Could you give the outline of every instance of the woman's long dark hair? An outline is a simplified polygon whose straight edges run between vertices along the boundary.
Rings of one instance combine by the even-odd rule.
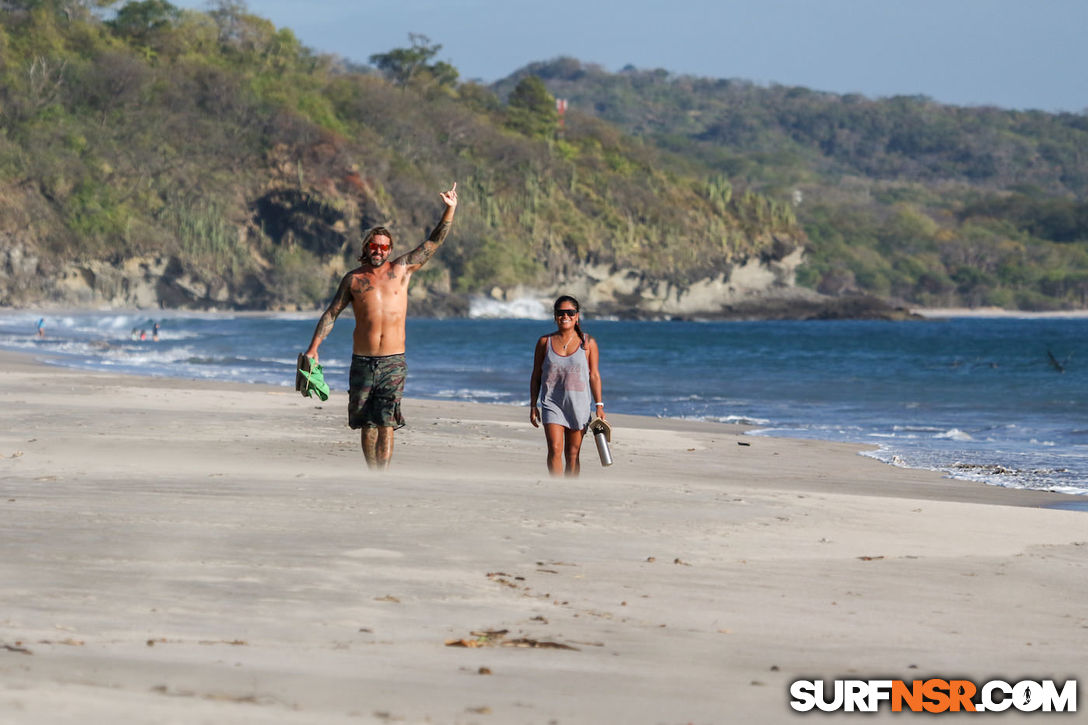
[[[556,299],[553,305],[553,315],[558,312],[560,305],[565,302],[570,302],[574,307],[576,311],[580,313],[580,303],[574,297],[567,295],[563,295]],[[584,350],[586,346],[586,336],[581,329],[580,324],[577,320],[575,323],[575,330],[581,341],[581,346]]]

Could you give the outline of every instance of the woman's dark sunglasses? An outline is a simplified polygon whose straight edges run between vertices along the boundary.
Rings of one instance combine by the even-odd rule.
[[[572,309],[559,309],[555,311],[555,317],[573,317],[577,315],[579,311]]]

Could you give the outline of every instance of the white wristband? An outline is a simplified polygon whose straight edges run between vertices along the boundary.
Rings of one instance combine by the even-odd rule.
[[[604,407],[604,403],[603,402],[599,402],[595,404],[597,408],[598,407]]]

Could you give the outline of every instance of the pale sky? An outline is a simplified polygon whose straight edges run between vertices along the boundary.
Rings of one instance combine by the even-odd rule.
[[[663,68],[671,72],[714,78],[742,78],[762,84],[777,83],[840,93],[856,92],[872,97],[922,94],[946,103],[1081,112],[1088,109],[1088,0],[624,0],[248,0],[249,11],[292,29],[306,46],[363,63],[373,54],[408,45],[408,33],[419,33],[444,46],[437,57],[459,68],[462,80],[495,81],[532,62],[566,55],[616,71],[629,64],[641,69]],[[207,0],[172,0],[176,6],[207,10]]]

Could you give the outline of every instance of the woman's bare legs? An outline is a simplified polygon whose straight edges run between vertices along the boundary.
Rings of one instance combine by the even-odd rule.
[[[560,476],[563,472],[563,468],[564,434],[566,430],[562,425],[548,423],[544,425],[547,444],[547,465],[549,472],[552,476]]]
[[[580,450],[583,438],[583,430],[572,430],[557,424],[544,424],[547,443],[547,464],[550,475],[557,476],[565,474],[572,477],[578,476],[580,472]]]
[[[565,433],[565,448],[566,466],[565,471],[567,476],[576,477],[580,474],[580,449],[582,444],[584,432],[581,430],[564,429]]]

